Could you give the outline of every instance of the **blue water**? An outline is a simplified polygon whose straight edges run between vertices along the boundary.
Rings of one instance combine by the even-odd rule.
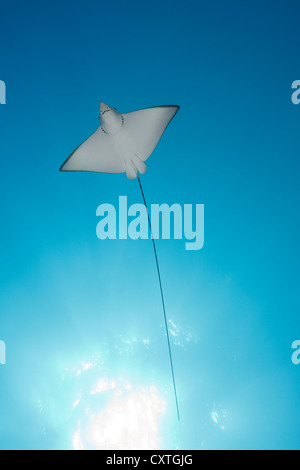
[[[177,449],[299,449],[300,403],[300,367],[292,364],[291,342],[300,338],[299,303],[299,144],[300,108],[291,103],[292,82],[300,78],[299,53],[299,2],[214,0],[204,1],[100,2],[95,0],[14,1],[0,5],[1,76],[7,87],[6,105],[0,105],[1,204],[0,339],[6,343],[7,365],[0,365],[0,449],[73,449],[75,434],[85,448],[98,446],[88,432],[92,422],[103,430],[116,415],[115,429],[124,431],[113,444],[128,448],[131,437],[121,413],[130,416],[129,398],[142,406],[133,410],[136,431],[154,435],[153,447]],[[186,251],[181,240],[157,240],[169,324],[181,417],[178,425],[154,258],[150,240],[98,240],[96,236],[96,208],[103,203],[117,204],[120,195],[127,195],[130,204],[142,202],[137,181],[128,181],[124,175],[62,174],[58,170],[70,153],[97,128],[100,100],[124,112],[164,104],[177,104],[182,107],[148,162],[148,172],[141,178],[148,203],[205,204],[205,245],[202,251]]]

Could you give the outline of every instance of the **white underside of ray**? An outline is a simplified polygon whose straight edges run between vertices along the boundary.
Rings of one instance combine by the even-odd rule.
[[[138,172],[144,174],[147,168],[145,162],[153,152],[161,138],[168,125],[178,111],[179,106],[161,106],[128,113],[122,115],[122,124],[117,132],[109,133],[101,125],[97,131],[75,150],[61,168],[61,171],[84,171],[110,173],[121,173],[126,172],[127,177],[131,179],[136,178]]]

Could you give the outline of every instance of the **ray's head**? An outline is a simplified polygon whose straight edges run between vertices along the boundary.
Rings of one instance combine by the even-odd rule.
[[[114,108],[110,108],[106,103],[102,102],[100,104],[100,117],[101,117],[105,114],[111,112],[111,110]]]
[[[99,118],[101,122],[101,127],[107,131],[115,131],[119,128],[120,128],[122,122],[121,120],[121,116],[118,111],[114,108],[109,106],[106,103],[102,102],[100,104],[100,113]]]
[[[100,114],[99,118],[101,119],[105,116],[112,115],[119,115],[119,114],[116,108],[111,107],[106,104],[107,103],[101,102],[100,105]]]

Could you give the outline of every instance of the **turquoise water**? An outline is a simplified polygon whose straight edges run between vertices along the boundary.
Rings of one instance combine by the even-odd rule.
[[[299,399],[300,369],[291,362],[293,340],[299,340],[299,138],[300,108],[292,104],[292,82],[300,77],[297,56],[299,3],[291,2],[244,1],[238,7],[234,1],[138,2],[61,1],[15,1],[1,6],[1,79],[6,83],[6,105],[0,105],[1,202],[0,339],[6,344],[6,365],[0,365],[0,448],[9,449],[135,448],[140,447],[182,449],[299,448],[300,403]],[[99,240],[96,236],[96,208],[103,203],[118,205],[119,196],[127,196],[129,204],[142,202],[137,181],[127,181],[124,175],[62,174],[57,171],[71,152],[97,128],[100,100],[125,112],[166,103],[182,106],[150,160],[142,181],[148,203],[205,204],[205,245],[201,251],[186,251],[182,240],[157,240],[157,245],[168,316],[181,419],[178,424],[155,261],[150,240]]]

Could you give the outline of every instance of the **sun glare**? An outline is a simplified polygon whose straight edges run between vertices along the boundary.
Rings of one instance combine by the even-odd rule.
[[[81,419],[78,423],[78,428],[73,437],[73,448],[76,450],[93,449],[102,450],[154,450],[158,448],[160,442],[158,425],[159,423],[159,415],[165,411],[165,405],[163,401],[159,396],[156,387],[142,388],[135,390],[127,383],[123,386],[117,387],[116,381],[109,381],[102,377],[98,382],[97,387],[91,391],[91,394],[102,393],[113,391],[111,398],[105,408],[97,414],[92,414],[88,408],[86,411],[85,424],[83,429]]]

